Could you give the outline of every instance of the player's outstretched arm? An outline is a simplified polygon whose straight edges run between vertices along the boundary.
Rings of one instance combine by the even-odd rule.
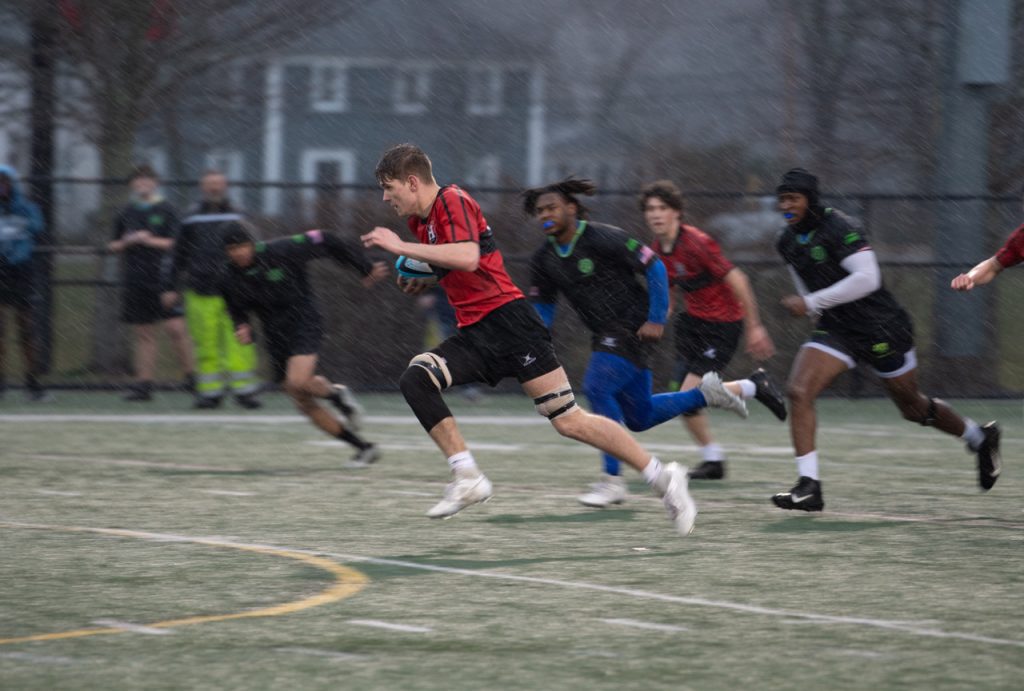
[[[959,291],[968,291],[977,286],[986,284],[990,282],[1001,272],[1003,267],[995,257],[991,257],[978,264],[966,273],[962,273],[951,280],[951,289]]]
[[[460,242],[431,245],[404,241],[392,230],[379,226],[361,237],[364,248],[378,247],[396,255],[401,255],[426,262],[433,266],[454,270],[472,272],[478,268],[480,255],[479,245],[475,242]]]
[[[724,280],[743,307],[746,344],[746,351],[757,360],[765,360],[771,357],[775,353],[774,344],[760,318],[759,307],[748,278],[744,271],[738,268],[733,268],[725,275]]]

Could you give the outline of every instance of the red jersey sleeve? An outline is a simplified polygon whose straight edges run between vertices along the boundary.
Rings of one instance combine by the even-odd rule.
[[[714,279],[720,280],[735,267],[722,253],[720,246],[713,238],[705,233],[701,232],[697,237],[700,250],[697,257],[700,263]]]
[[[436,230],[439,244],[470,241],[479,243],[482,218],[482,213],[476,202],[459,188],[450,186],[443,189],[439,194],[440,206]]]
[[[1024,224],[1013,232],[996,254],[996,259],[1002,267],[1007,268],[1014,266],[1024,261]]]

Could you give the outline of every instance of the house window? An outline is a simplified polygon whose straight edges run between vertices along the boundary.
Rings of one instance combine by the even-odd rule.
[[[501,112],[503,96],[503,75],[499,68],[493,67],[483,67],[469,70],[468,77],[467,111],[472,115],[496,115]]]
[[[500,160],[498,156],[493,154],[486,154],[469,163],[466,170],[465,179],[467,187],[473,190],[481,188],[493,188],[498,186],[500,179]]]
[[[311,66],[310,89],[311,109],[318,112],[342,112],[347,110],[348,82],[348,71],[345,66],[334,63],[319,63]]]
[[[206,153],[205,160],[206,169],[219,171],[224,174],[229,181],[234,182],[244,180],[244,156],[240,151],[220,149],[215,149]]]
[[[405,114],[420,114],[427,111],[427,103],[430,87],[430,73],[423,69],[403,69],[397,73],[394,85],[394,109],[396,113]]]
[[[246,74],[246,66],[240,63],[233,63],[223,68],[217,76],[217,83],[222,91],[224,107],[237,110],[244,108],[247,91],[245,82]]]
[[[340,185],[352,185],[355,181],[355,153],[350,149],[311,149],[303,152],[301,158],[301,178],[304,185],[302,193],[304,217],[322,227],[337,227],[338,223],[347,222],[348,207],[353,199],[353,191],[349,189],[338,190]]]

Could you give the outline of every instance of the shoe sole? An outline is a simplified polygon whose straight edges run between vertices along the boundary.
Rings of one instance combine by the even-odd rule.
[[[615,500],[603,503],[593,503],[587,502],[580,498],[576,500],[582,505],[591,508],[603,509],[612,506],[622,505],[625,501],[624,499]]]
[[[455,511],[451,513],[443,515],[433,515],[427,514],[427,517],[436,520],[447,520],[452,518],[465,509],[478,504],[484,504],[490,501],[492,497],[488,496],[487,498],[464,505]]]

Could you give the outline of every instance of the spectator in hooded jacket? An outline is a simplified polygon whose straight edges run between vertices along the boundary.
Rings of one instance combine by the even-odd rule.
[[[5,345],[6,307],[13,310],[18,328],[20,344],[24,361],[25,385],[29,401],[42,401],[48,397],[37,378],[38,368],[33,309],[34,287],[32,260],[36,238],[44,229],[43,218],[37,206],[25,198],[20,188],[16,171],[8,166],[0,164],[0,397],[6,388],[5,369],[6,360]]]

